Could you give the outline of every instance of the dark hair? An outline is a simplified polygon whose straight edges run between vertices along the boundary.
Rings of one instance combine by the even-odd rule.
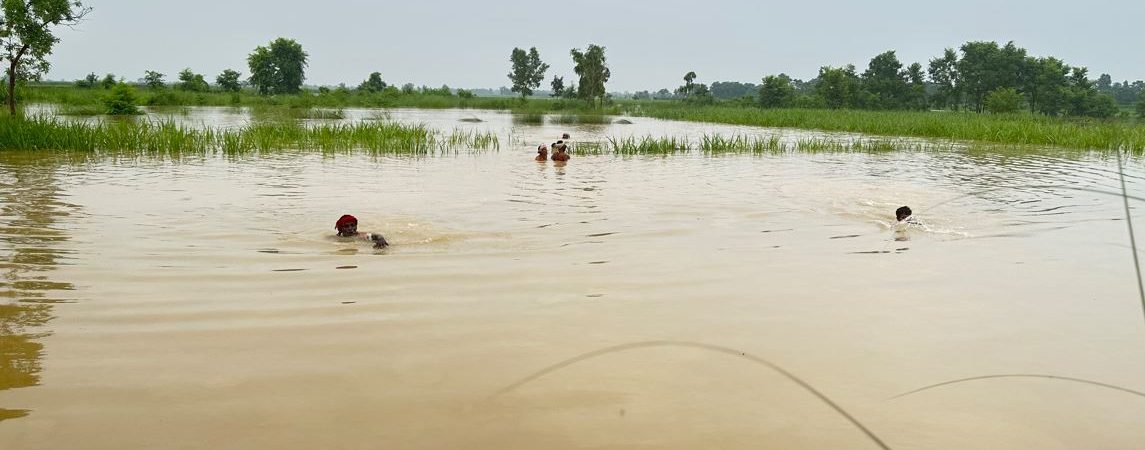
[[[896,216],[896,220],[902,220],[912,215],[912,210],[907,206],[902,206],[895,211]]]

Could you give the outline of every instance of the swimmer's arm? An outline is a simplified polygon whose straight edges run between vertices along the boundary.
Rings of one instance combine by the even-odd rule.
[[[389,245],[383,236],[379,233],[362,233],[361,235],[363,239],[368,240],[374,242],[374,248],[383,248]]]

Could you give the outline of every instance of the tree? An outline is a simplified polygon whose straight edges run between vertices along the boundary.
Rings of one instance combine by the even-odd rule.
[[[380,92],[386,88],[387,84],[382,80],[380,72],[373,72],[358,86],[358,90],[365,92],[372,93]]]
[[[248,63],[251,74],[250,81],[258,90],[260,94],[294,94],[300,92],[304,77],[304,70],[307,65],[308,55],[296,41],[289,39],[279,38],[269,43],[268,47],[258,46],[248,57]]]
[[[99,80],[98,76],[94,72],[87,74],[84,79],[78,80],[75,83],[76,86],[80,88],[90,89],[95,87]]]
[[[591,43],[584,52],[574,48],[570,52],[574,62],[574,71],[580,77],[577,93],[578,97],[590,101],[594,101],[599,98],[603,102],[606,93],[605,85],[611,74],[606,62],[605,48]]]
[[[961,47],[963,55],[956,67],[961,76],[970,105],[977,111],[982,112],[985,96],[996,89],[1005,87],[1020,88],[1028,79],[1030,71],[1025,50],[1016,46],[1011,42],[1000,48],[996,42],[968,42]]]
[[[780,74],[777,76],[768,76],[763,78],[761,87],[759,89],[760,105],[764,108],[780,108],[789,107],[794,103],[795,95],[795,89],[791,82],[791,80],[786,74]]]
[[[541,61],[538,50],[534,47],[527,52],[519,48],[514,48],[511,53],[512,71],[507,75],[512,83],[511,90],[520,94],[522,99],[533,94],[534,89],[539,87],[549,66]]]
[[[565,89],[563,79],[563,77],[554,76],[552,81],[550,85],[552,93],[551,94],[552,97],[562,97]]]
[[[53,33],[52,29],[61,26],[71,26],[79,23],[92,9],[75,0],[2,0],[0,20],[0,61],[6,63],[7,88],[6,97],[10,114],[16,114],[16,102],[15,89],[18,80],[38,79],[51,66],[46,59],[59,39]]]
[[[899,109],[905,106],[909,94],[909,90],[905,74],[902,70],[902,65],[895,55],[895,51],[891,50],[875,56],[869,63],[867,70],[861,76],[863,88],[873,96],[870,104],[866,106],[876,109]]]
[[[114,115],[134,115],[141,114],[137,106],[138,102],[134,88],[127,84],[120,82],[115,85],[104,99],[107,114]]]
[[[116,86],[118,83],[114,74],[109,73],[104,76],[100,82],[101,87],[105,89],[110,89]]]
[[[689,71],[684,77],[685,84],[681,86],[676,89],[676,94],[684,98],[690,97],[695,89],[695,84],[692,82],[697,78],[697,74],[693,71]]]
[[[826,66],[821,68],[814,87],[815,94],[821,98],[826,106],[832,109],[859,107],[860,97],[860,81],[853,65],[848,65],[840,68],[834,68]]]
[[[216,83],[220,89],[226,92],[239,92],[241,89],[241,73],[231,69],[226,69],[216,77]]]
[[[935,105],[941,108],[951,107],[957,109],[961,102],[961,84],[960,75],[957,70],[958,55],[954,49],[946,48],[942,57],[935,58],[930,60],[927,72],[932,83],[936,85]]]
[[[147,70],[142,80],[144,85],[151,89],[156,90],[162,89],[166,86],[163,80],[166,75],[155,71]]]
[[[925,80],[921,64],[917,63],[912,63],[907,69],[906,74],[908,85],[908,91],[906,99],[905,107],[910,109],[919,110],[925,110],[929,103],[927,97]]]
[[[1044,58],[1037,58],[1029,57],[1027,63],[1029,73],[1024,90],[1027,96],[1031,112],[1039,112],[1046,115],[1055,116],[1061,113],[1065,107],[1065,95],[1068,84],[1068,78],[1071,68],[1062,61],[1052,57]]]
[[[713,97],[721,99],[732,99],[741,98],[746,96],[753,97],[754,104],[754,97],[758,95],[760,86],[755,85],[751,83],[729,82],[720,82],[718,81],[711,84],[711,90]]]
[[[190,68],[186,68],[178,74],[178,82],[173,86],[177,89],[194,92],[205,92],[209,90],[209,85],[202,74],[195,74]]]
[[[998,88],[987,95],[985,101],[985,109],[990,112],[995,114],[1012,113],[1017,111],[1022,108],[1023,95],[1013,88]]]

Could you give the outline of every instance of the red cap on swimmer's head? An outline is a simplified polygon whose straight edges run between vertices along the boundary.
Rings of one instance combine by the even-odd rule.
[[[337,229],[342,227],[347,224],[357,224],[358,220],[353,216],[348,214],[340,217],[336,222],[335,228]]]

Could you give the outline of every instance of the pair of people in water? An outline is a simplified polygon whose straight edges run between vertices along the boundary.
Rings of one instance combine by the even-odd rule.
[[[562,162],[567,161],[571,158],[568,152],[568,146],[565,140],[569,139],[570,135],[567,133],[563,133],[562,139],[552,144],[552,149],[553,153],[551,157],[552,161]],[[547,161],[549,158],[549,147],[542,143],[538,148],[538,154],[535,158],[536,161]]]

